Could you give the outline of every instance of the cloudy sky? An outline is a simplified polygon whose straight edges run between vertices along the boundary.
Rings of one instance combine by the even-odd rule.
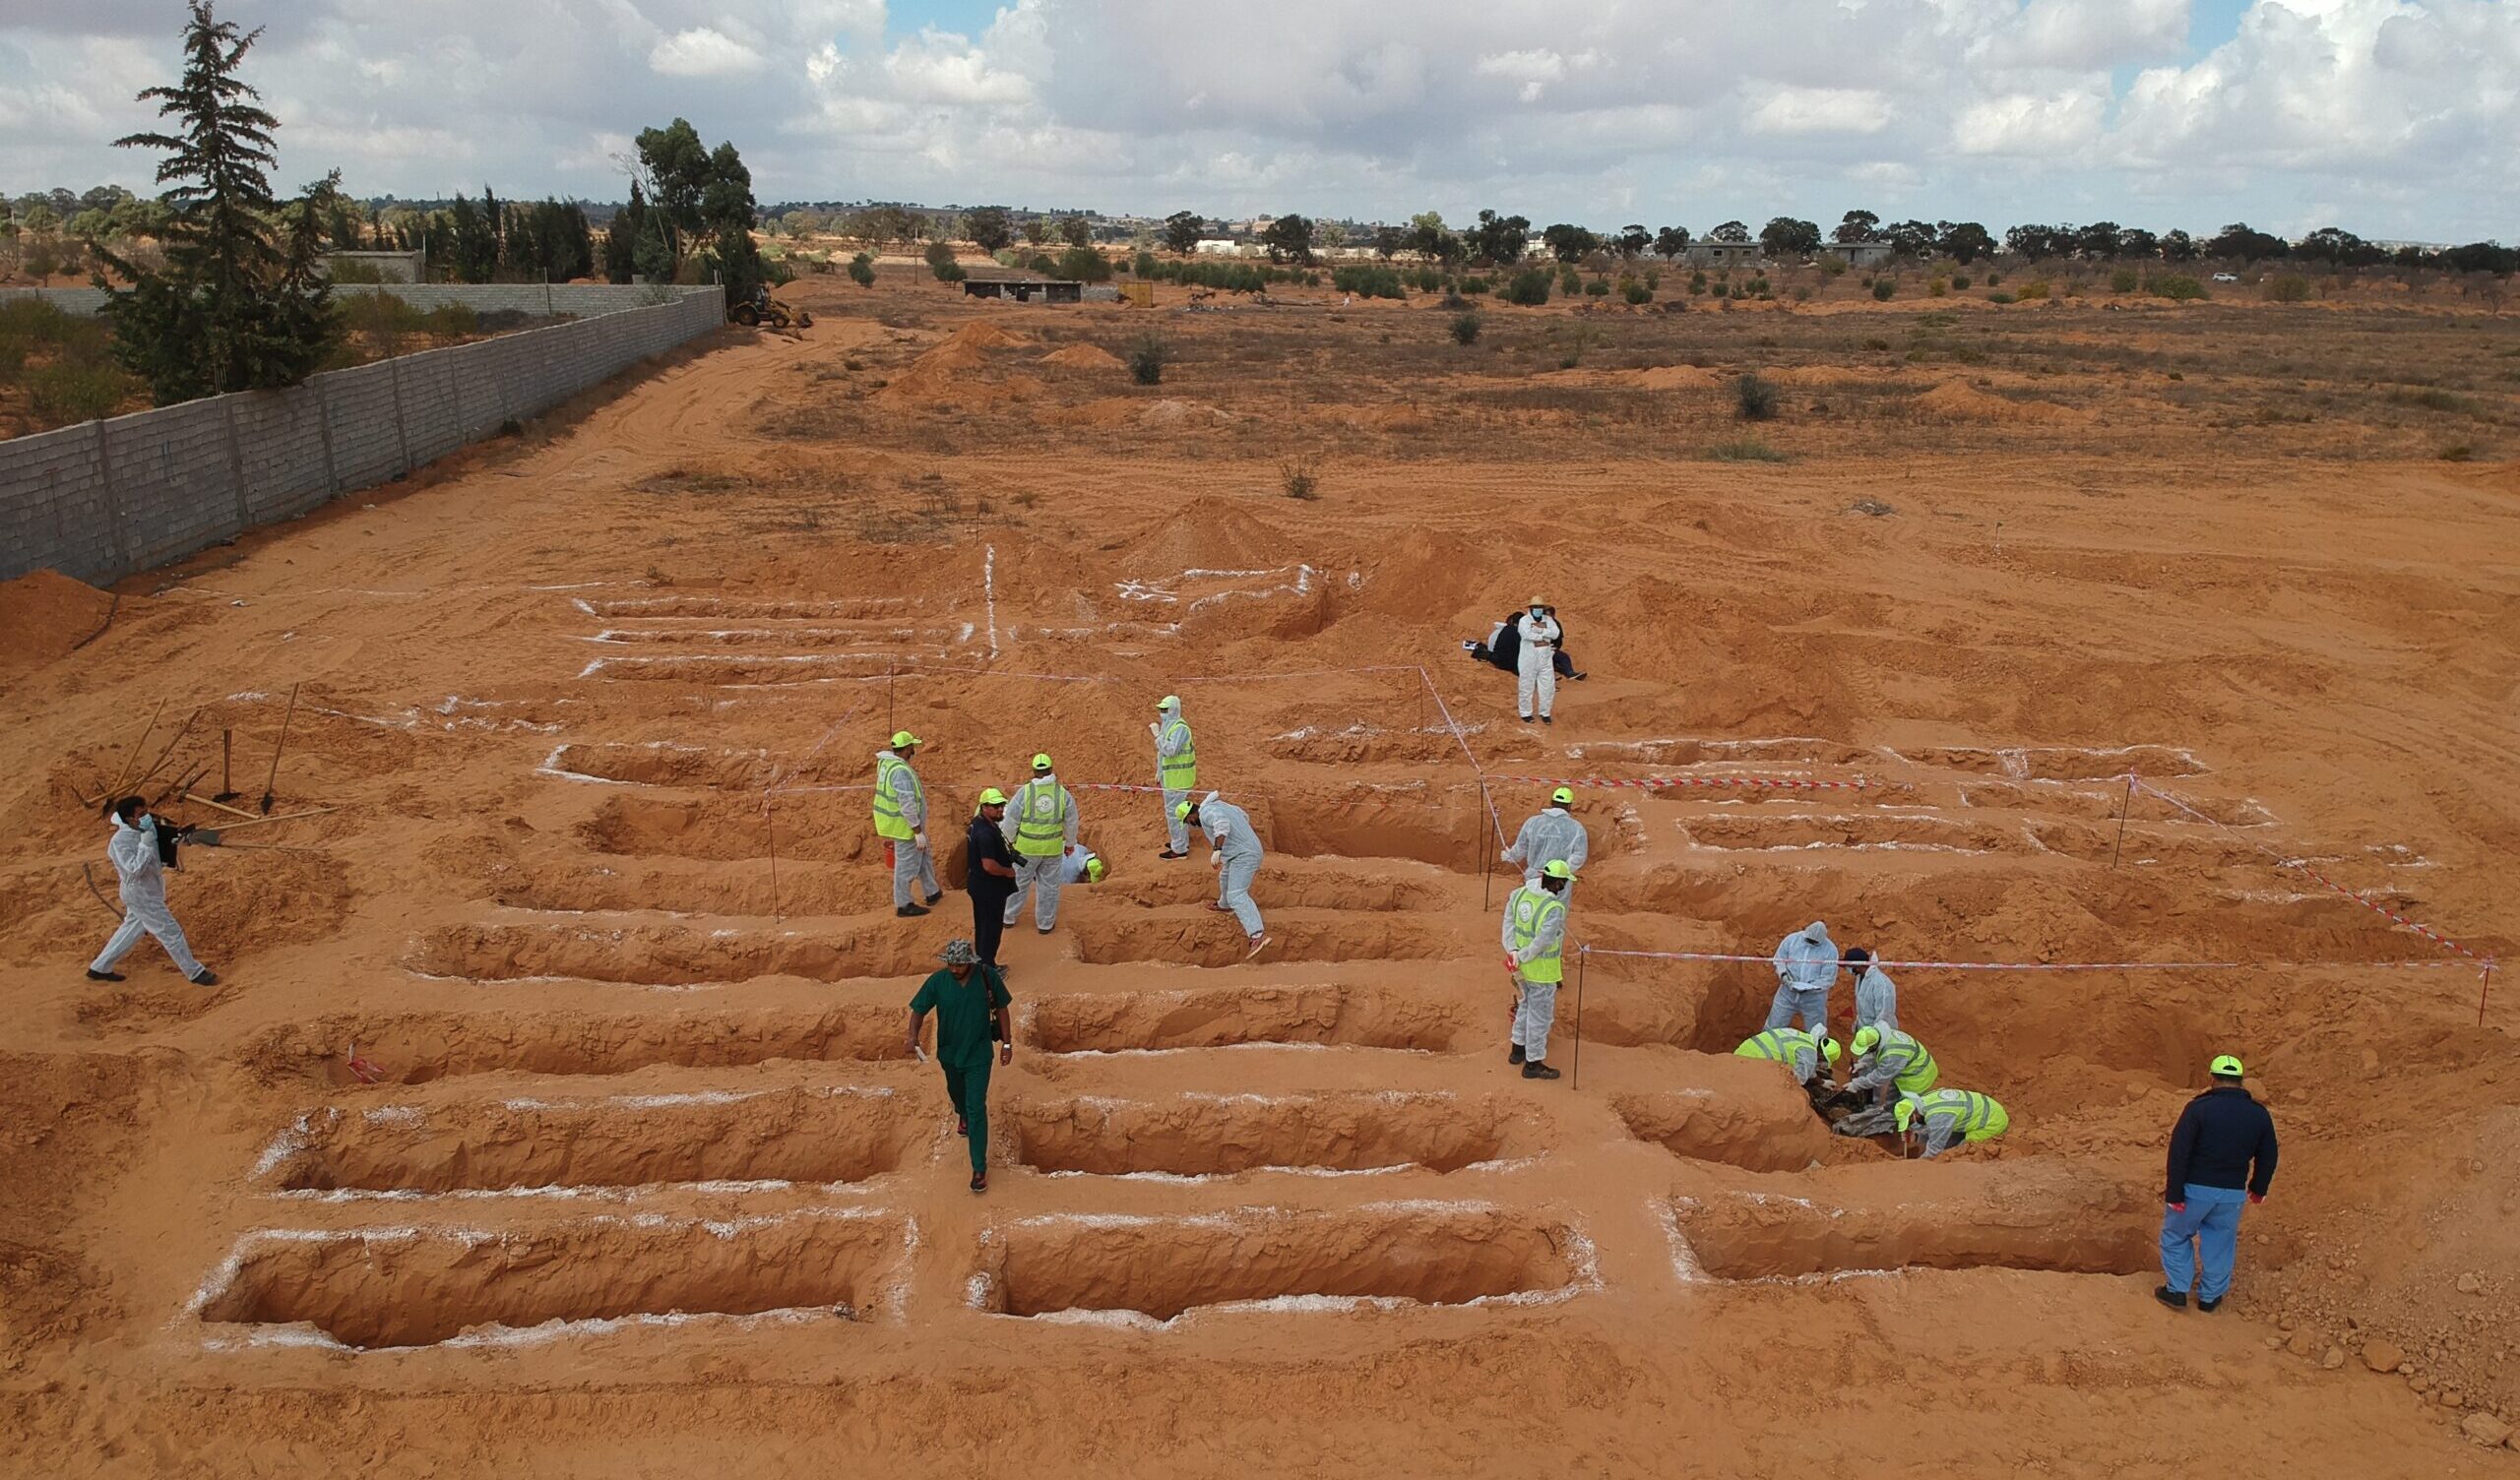
[[[221,0],[221,15],[268,30],[247,67],[282,120],[283,177],[291,185],[338,165],[354,193],[436,196],[491,183],[504,195],[622,196],[616,157],[637,128],[679,114],[743,151],[763,200],[874,198],[1219,215],[1287,211],[1394,219],[1430,208],[1459,222],[1483,206],[1606,228],[1798,215],[1828,223],[1858,205],[1889,217],[2090,221],[2209,229],[2236,218],[2293,234],[2332,222],[2379,239],[2520,238],[2520,0]],[[0,7],[0,191],[116,182],[147,190],[150,160],[105,142],[151,122],[131,94],[175,73],[180,0],[6,0]]]

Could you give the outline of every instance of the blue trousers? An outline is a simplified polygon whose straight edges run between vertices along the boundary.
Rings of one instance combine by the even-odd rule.
[[[2184,1212],[2166,1207],[2159,1241],[2166,1285],[2175,1292],[2187,1292],[2193,1283],[2200,1300],[2219,1301],[2228,1293],[2233,1280],[2240,1221],[2245,1202],[2244,1191],[2188,1184],[2184,1189],[2186,1201]]]

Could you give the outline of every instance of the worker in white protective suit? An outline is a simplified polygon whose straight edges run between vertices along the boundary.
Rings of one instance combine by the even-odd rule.
[[[927,810],[922,783],[910,763],[924,741],[906,729],[892,735],[889,747],[876,753],[876,778],[871,807],[874,830],[886,842],[893,870],[893,894],[897,917],[923,916],[943,897],[926,831]],[[924,904],[915,901],[923,894]]]
[[[1004,905],[1003,923],[1011,927],[1019,916],[1026,894],[1034,896],[1037,933],[1048,935],[1055,925],[1060,891],[1064,881],[1064,860],[1077,851],[1080,824],[1075,799],[1055,775],[1050,756],[1038,753],[1033,759],[1033,778],[1015,789],[1000,827],[1018,860],[1016,883]]]
[[[1066,854],[1062,861],[1061,877],[1064,885],[1079,886],[1100,883],[1108,871],[1106,865],[1091,847],[1080,843],[1076,849]]]
[[[1556,682],[1553,660],[1562,633],[1553,615],[1553,607],[1537,595],[1514,623],[1519,640],[1517,699],[1519,716],[1523,722],[1531,722],[1536,710],[1543,723],[1553,723],[1552,712]]]
[[[1784,938],[1771,960],[1780,982],[1764,1026],[1774,1029],[1791,1025],[1798,1015],[1803,1026],[1825,1039],[1828,1035],[1829,997],[1840,968],[1840,953],[1822,921],[1815,921],[1801,930]]]
[[[1855,981],[1855,1026],[1859,1030],[1868,1026],[1889,1030],[1898,1029],[1895,982],[1873,962],[1870,951],[1860,947],[1849,947],[1843,960]]]
[[[1262,916],[1249,891],[1265,853],[1247,812],[1211,790],[1195,810],[1185,801],[1176,809],[1175,818],[1186,825],[1194,815],[1212,847],[1211,864],[1220,869],[1220,894],[1210,908],[1232,913],[1247,935],[1248,947],[1244,959],[1255,957],[1270,944]]]
[[[1157,704],[1159,718],[1149,725],[1155,740],[1165,819],[1167,832],[1167,846],[1159,856],[1169,859],[1188,857],[1188,829],[1181,812],[1197,782],[1197,759],[1192,731],[1182,716],[1179,697],[1167,695]]]
[[[1573,883],[1572,871],[1562,859],[1545,863],[1537,879],[1518,888],[1506,901],[1500,942],[1514,985],[1515,1001],[1508,1064],[1520,1065],[1525,1079],[1554,1080],[1560,1073],[1544,1061],[1553,1024],[1555,999],[1561,983],[1568,908],[1564,895]]]
[[[122,922],[88,969],[89,979],[118,982],[126,978],[112,969],[146,933],[157,938],[180,971],[195,985],[215,986],[220,978],[193,956],[183,931],[166,903],[158,820],[150,815],[144,798],[130,795],[117,802],[112,810],[113,830],[107,853],[117,872],[124,911]]]
[[[1502,861],[1521,866],[1526,884],[1537,881],[1549,861],[1564,861],[1571,872],[1579,875],[1589,859],[1589,838],[1583,824],[1568,812],[1574,797],[1571,788],[1560,786],[1553,791],[1549,805],[1526,821],[1512,844],[1501,855]]]

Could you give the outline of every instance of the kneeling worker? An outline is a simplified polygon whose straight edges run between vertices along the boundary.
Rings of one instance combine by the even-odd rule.
[[[1940,1087],[1919,1095],[1903,1095],[1894,1109],[1894,1125],[1903,1138],[1921,1133],[1926,1138],[1922,1158],[1931,1158],[1961,1140],[1973,1143],[1996,1139],[2008,1129],[2008,1116],[2003,1107],[1991,1097],[1979,1092]]]
[[[1561,983],[1567,905],[1563,896],[1575,877],[1563,859],[1545,863],[1538,880],[1519,887],[1507,900],[1503,915],[1502,944],[1517,995],[1508,1064],[1520,1064],[1525,1079],[1557,1079],[1561,1074],[1545,1062],[1557,992]]]
[[[1211,791],[1195,810],[1196,821],[1212,845],[1211,864],[1220,869],[1220,895],[1211,908],[1233,913],[1249,940],[1245,959],[1255,957],[1269,943],[1262,916],[1249,891],[1265,853],[1246,811]],[[1186,800],[1175,809],[1175,817],[1186,824],[1195,813]]]
[[[910,1004],[906,1043],[913,1058],[918,1056],[923,1018],[931,1010],[937,1014],[936,1057],[958,1117],[957,1134],[968,1138],[974,1193],[986,1190],[986,1096],[991,1072],[992,1040],[996,1065],[1011,1064],[1012,1040],[1008,1012],[1012,1000],[997,972],[980,967],[972,943],[956,938],[939,955],[946,967],[927,977]]]
[[[1812,1030],[1781,1027],[1762,1030],[1736,1047],[1733,1055],[1784,1064],[1810,1097],[1814,1110],[1824,1114],[1839,1094],[1834,1082],[1834,1069],[1841,1057],[1841,1044]]]
[[[1858,1029],[1851,1042],[1858,1059],[1847,1088],[1851,1092],[1871,1093],[1877,1103],[1887,1104],[1893,1093],[1920,1095],[1936,1086],[1939,1067],[1930,1052],[1917,1038],[1898,1029],[1868,1025]]]

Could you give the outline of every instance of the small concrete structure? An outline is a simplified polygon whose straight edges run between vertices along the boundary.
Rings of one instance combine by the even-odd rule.
[[[386,282],[414,283],[424,282],[426,276],[426,254],[424,248],[408,251],[351,250],[327,253],[322,260],[327,277],[335,277],[345,265],[355,264],[373,268],[379,280]]]
[[[1737,243],[1700,240],[1689,243],[1682,253],[1682,261],[1692,268],[1729,268],[1736,266],[1752,266],[1763,260],[1763,248],[1756,242]]]
[[[1815,255],[1822,259],[1836,259],[1855,269],[1871,269],[1888,265],[1894,255],[1894,244],[1886,241],[1824,244]]]
[[[1020,302],[1073,303],[1082,301],[1083,283],[1075,280],[990,278],[971,278],[965,280],[963,286],[966,296],[977,298],[1010,299]]]

